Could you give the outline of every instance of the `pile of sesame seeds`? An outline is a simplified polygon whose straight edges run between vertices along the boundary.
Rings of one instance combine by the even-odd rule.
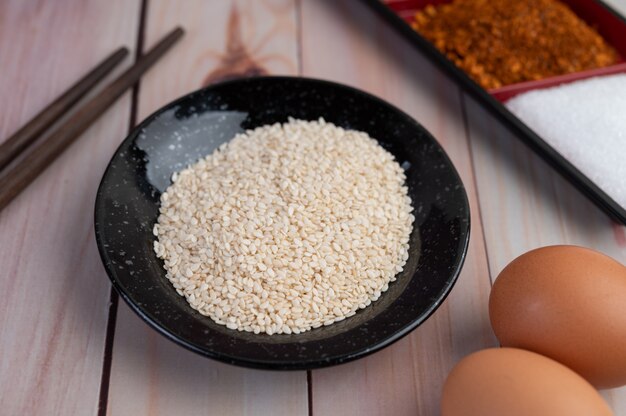
[[[263,126],[238,135],[210,155],[173,176],[173,183],[161,196],[160,214],[154,229],[154,249],[158,257],[163,259],[167,277],[179,294],[184,296],[194,309],[231,329],[270,334],[298,333],[343,320],[377,300],[402,269],[408,258],[408,244],[414,218],[402,168],[387,151],[365,133],[341,128],[323,121],[306,121],[290,119],[288,123]]]

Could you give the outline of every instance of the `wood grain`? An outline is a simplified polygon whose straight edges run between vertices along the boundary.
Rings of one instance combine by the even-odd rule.
[[[150,0],[148,4],[148,17],[146,39],[146,48],[151,47],[159,35],[181,24],[187,32],[177,49],[160,64],[158,70],[148,74],[143,78],[138,117],[142,119],[169,101],[201,87],[211,80],[216,81],[232,76],[253,75],[260,70],[246,71],[248,67],[260,67],[265,72],[273,74],[296,74],[298,70],[298,49],[294,0],[240,0],[208,2],[197,0],[182,3],[168,0]],[[242,61],[249,66],[241,65]]]
[[[149,328],[122,302],[118,311],[108,408],[108,415],[217,415],[307,415],[307,400],[306,374],[302,372],[272,372],[234,367],[199,356],[169,341]]]
[[[8,415],[96,414],[101,375],[109,286],[98,255],[93,236],[93,207],[97,185],[111,153],[127,132],[130,100],[129,93],[117,103],[0,215],[0,292],[2,296],[0,307],[0,413]],[[136,41],[139,1],[114,0],[108,2],[69,0],[61,7],[53,2],[0,2],[0,60],[2,67],[0,94],[5,100],[0,116],[0,141],[5,139],[118,46],[134,47]]]
[[[110,415],[307,415],[308,407],[306,372],[279,373],[245,369],[226,365],[198,356],[170,342],[150,329],[125,306],[120,305],[113,351],[108,409]],[[177,25],[185,27],[187,34],[178,46],[141,82],[138,113],[141,119],[174,98],[201,87],[205,82],[259,73],[258,67],[269,73],[295,73],[297,69],[296,15],[293,1],[249,1],[232,2],[181,1],[149,1],[146,27],[147,48],[163,33]]]
[[[485,236],[493,279],[514,258],[531,249],[554,244],[570,244],[588,247],[605,253],[626,264],[626,248],[622,246],[616,236],[623,228],[616,225],[601,211],[526,147],[473,101],[466,97],[469,122],[469,130],[476,169],[476,177],[479,189],[491,189],[491,192],[480,192],[480,205],[483,216],[490,219],[484,222]],[[606,392],[605,396],[618,416],[626,413],[626,388]]]
[[[173,414],[195,415],[286,414],[436,415],[442,380],[455,362],[472,351],[496,344],[486,319],[489,282],[515,256],[540,245],[570,243],[596,248],[626,263],[626,227],[617,226],[526,148],[444,76],[359,2],[283,0],[201,1],[147,0],[146,49],[179,23],[188,30],[184,39],[141,83],[138,113],[139,120],[169,101],[204,84],[238,76],[297,73],[344,82],[369,91],[399,106],[426,126],[443,145],[463,177],[472,209],[472,239],[464,270],[449,298],[423,326],[391,347],[355,363],[312,372],[311,406],[308,410],[306,373],[271,373],[232,367],[199,357],[164,339],[146,326],[124,305],[119,305],[111,371],[108,413],[112,415]],[[128,93],[0,215],[0,371],[0,415],[96,414],[105,340],[109,287],[96,250],[92,228],[93,203],[98,182],[111,153],[127,133],[131,99]],[[122,44],[134,48],[139,24],[139,0],[84,1],[68,0],[63,3],[0,1],[0,95],[8,98],[0,113],[0,143],[106,55]],[[626,388],[602,391],[617,416],[626,416]],[[626,0],[607,1],[626,15]]]
[[[128,56],[128,49],[124,47],[120,47],[78,81],[68,90],[39,112],[36,116],[23,126],[14,134],[0,144],[0,170],[4,169],[13,160],[25,149],[30,145],[45,131],[53,124],[77,102],[86,94],[102,81],[112,70]]]
[[[447,374],[455,362],[467,353],[496,344],[488,324],[487,301],[490,285],[468,145],[464,127],[458,88],[447,79],[363,5],[358,2],[302,1],[302,62],[304,75],[329,79],[353,85],[371,92],[398,106],[421,122],[443,145],[457,167],[467,190],[473,215],[470,249],[462,275],[447,301],[425,324],[396,344],[370,357],[339,367],[312,371],[312,403],[314,415],[356,414],[379,415],[438,415],[440,389]]]
[[[572,244],[588,247],[605,253],[626,264],[626,227],[617,225],[524,145],[470,98],[463,97],[469,121],[469,132],[482,213],[488,256],[493,279],[514,258],[531,249],[552,244]],[[626,387],[601,392],[617,415],[626,415]],[[612,0],[608,2],[623,14],[626,14],[626,0]]]
[[[25,151],[22,158],[4,169],[0,174],[0,211],[34,180],[87,129],[97,119],[121,96],[138,82],[142,74],[158,61],[176,42],[184,33],[181,28],[177,28],[164,37],[159,43],[136,60],[133,65],[104,87],[93,97],[78,107],[74,113],[52,130],[49,135]]]

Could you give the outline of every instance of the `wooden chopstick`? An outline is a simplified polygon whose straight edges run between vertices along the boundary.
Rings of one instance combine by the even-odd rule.
[[[35,140],[46,129],[52,125],[59,117],[65,113],[125,58],[129,51],[126,47],[121,47],[108,57],[76,83],[68,90],[40,112],[31,120],[0,145],[0,171],[10,163],[15,157]]]
[[[177,41],[183,36],[184,32],[180,27],[172,31],[148,52],[140,57],[134,65],[123,73],[77,111],[51,134],[46,140],[33,146],[19,162],[9,166],[0,173],[0,211],[17,195],[25,188],[72,143],[110,106],[130,87],[138,81],[142,74],[152,66]]]

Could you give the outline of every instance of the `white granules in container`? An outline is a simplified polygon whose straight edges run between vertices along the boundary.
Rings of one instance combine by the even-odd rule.
[[[587,79],[570,83],[561,86],[533,91],[521,94],[508,101],[506,105],[511,111],[620,205],[626,209],[626,74],[620,74]]]
[[[408,244],[414,218],[403,171],[392,155],[365,133],[343,129],[322,120],[311,122],[291,119],[288,123],[264,126],[237,136],[204,159],[173,176],[173,183],[161,197],[160,215],[154,229],[154,249],[158,257],[163,259],[168,278],[179,294],[184,295],[193,308],[228,328],[266,334],[298,333],[342,320],[377,300],[402,269],[408,258]]]

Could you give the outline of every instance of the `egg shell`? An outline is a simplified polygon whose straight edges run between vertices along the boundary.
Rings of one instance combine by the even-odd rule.
[[[458,363],[448,377],[444,385],[441,404],[441,416],[537,416],[541,415],[560,416],[605,416],[612,415],[612,411],[593,387],[580,376],[560,363],[535,353],[513,348],[493,348],[471,354]]]
[[[626,384],[626,267],[607,256],[589,249],[573,246],[551,246],[530,251],[512,261],[498,276],[490,294],[489,313],[493,329],[502,346],[522,348],[539,353],[562,363],[576,371],[598,388],[616,387]]]

